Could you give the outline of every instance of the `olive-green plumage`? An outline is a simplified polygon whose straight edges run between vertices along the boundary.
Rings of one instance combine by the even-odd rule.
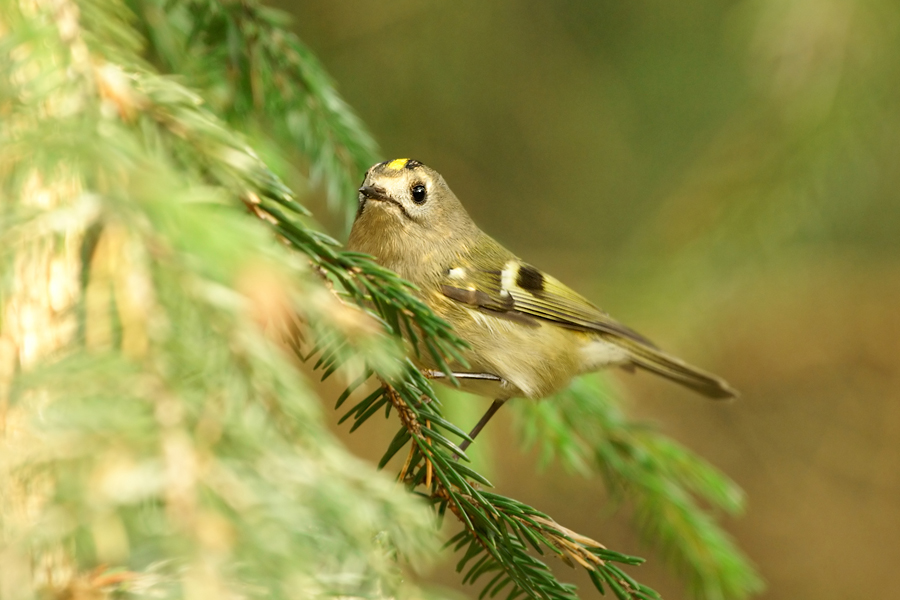
[[[512,397],[542,398],[564,388],[574,376],[608,366],[639,367],[663,376],[715,399],[738,396],[724,380],[691,366],[657,349],[651,342],[609,317],[606,313],[556,279],[523,262],[476,226],[440,174],[416,161],[399,159],[375,165],[368,171],[359,193],[359,210],[349,238],[348,248],[373,255],[377,261],[418,286],[421,299],[451,324],[471,347],[465,354],[470,367],[450,364],[453,371],[491,375],[482,379],[460,379],[465,389],[503,401]],[[420,367],[433,371],[437,366],[424,359]]]

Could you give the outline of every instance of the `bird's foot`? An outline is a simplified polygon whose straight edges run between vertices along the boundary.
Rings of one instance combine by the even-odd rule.
[[[477,380],[503,382],[504,380],[500,377],[496,375],[488,373],[453,372],[452,372],[451,374],[454,378],[464,380]],[[428,369],[421,370],[426,379],[432,379],[436,380],[449,378],[447,374],[440,371]]]

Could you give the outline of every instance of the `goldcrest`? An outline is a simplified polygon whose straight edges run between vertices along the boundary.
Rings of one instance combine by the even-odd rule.
[[[492,407],[472,433],[476,435],[504,401],[512,397],[543,398],[566,387],[574,376],[611,366],[634,367],[655,373],[712,398],[727,398],[739,395],[723,379],[692,366],[664,352],[641,335],[614,320],[602,310],[558,280],[523,261],[478,228],[440,174],[416,160],[398,159],[377,164],[369,169],[359,190],[359,208],[348,240],[348,249],[370,254],[380,263],[416,285],[421,299],[471,346],[463,354],[469,366],[453,363],[449,366],[464,390],[496,399]],[[423,351],[418,365],[434,378],[447,378]]]

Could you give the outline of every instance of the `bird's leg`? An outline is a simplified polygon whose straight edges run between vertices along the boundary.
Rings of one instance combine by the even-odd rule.
[[[459,446],[460,450],[464,452],[479,433],[502,405],[505,400],[495,400],[487,411],[482,417],[469,434],[469,440],[464,440]],[[496,375],[488,373],[454,372],[451,376],[461,380],[475,380],[504,382],[502,378]],[[431,379],[440,379],[447,378],[447,374],[440,371],[426,369],[422,371],[426,378]],[[454,454],[453,459],[457,460],[458,456]]]
[[[496,375],[485,373],[452,372],[452,376],[457,379],[480,380],[503,382],[502,378]],[[425,377],[429,379],[441,379],[449,377],[444,372],[428,369],[421,371]]]
[[[492,404],[469,434],[469,440],[464,440],[459,446],[460,450],[465,451],[471,443],[503,404],[505,400],[496,399]]]

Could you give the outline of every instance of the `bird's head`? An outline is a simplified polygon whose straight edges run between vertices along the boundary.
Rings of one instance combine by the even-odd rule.
[[[357,214],[351,231],[349,246],[374,255],[388,262],[414,260],[418,256],[440,254],[451,249],[458,249],[469,238],[477,234],[478,230],[461,204],[439,173],[415,160],[403,158],[379,163],[369,169],[359,190],[359,202]]]

